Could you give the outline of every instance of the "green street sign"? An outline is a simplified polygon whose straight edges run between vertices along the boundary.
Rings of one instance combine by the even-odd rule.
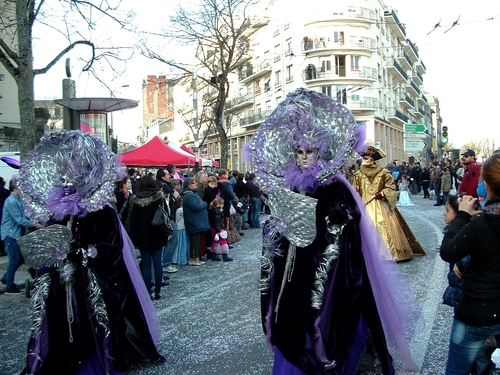
[[[404,131],[407,132],[411,132],[424,133],[427,129],[427,127],[423,124],[405,124],[404,127]]]

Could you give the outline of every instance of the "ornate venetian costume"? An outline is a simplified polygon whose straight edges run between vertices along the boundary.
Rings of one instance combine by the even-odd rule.
[[[408,343],[421,319],[421,314],[397,265],[392,259],[380,236],[367,216],[363,202],[339,170],[352,153],[362,148],[364,129],[360,128],[349,111],[334,99],[313,91],[298,89],[286,98],[256,132],[249,148],[261,187],[267,195],[272,216],[264,228],[261,268],[261,293],[262,321],[269,345],[275,351],[274,374],[353,374],[369,340],[374,343],[369,347],[379,357],[383,374],[394,374],[396,368],[418,369],[411,359]],[[305,168],[297,160],[297,150],[315,155],[316,159]]]
[[[26,204],[26,215],[32,219],[43,223],[47,226],[20,239],[20,246],[27,263],[39,270],[40,275],[36,280],[32,300],[34,306],[32,334],[28,346],[27,365],[22,374],[116,374],[135,361],[149,362],[163,359],[154,345],[159,340],[158,317],[141,277],[133,247],[114,209],[106,203],[113,190],[113,182],[118,179],[114,154],[98,139],[78,131],[51,134],[43,137],[36,149],[29,154],[20,171],[20,185]]]
[[[391,173],[375,161],[385,156],[380,150],[370,147],[373,151],[370,155],[365,154],[363,162],[358,173],[353,176],[352,183],[355,189],[360,195],[372,220],[391,252],[393,257],[396,261],[400,261],[412,259],[414,255],[425,255],[425,252],[418,242],[404,219],[396,207],[398,194],[394,180]]]

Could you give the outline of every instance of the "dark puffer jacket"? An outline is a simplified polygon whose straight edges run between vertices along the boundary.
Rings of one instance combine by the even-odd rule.
[[[141,250],[147,250],[151,251],[160,249],[167,244],[168,240],[162,233],[159,227],[151,224],[156,211],[160,205],[164,204],[164,195],[162,191],[157,191],[154,189],[147,189],[130,197],[132,203],[132,211],[130,217],[130,236],[134,245]]]

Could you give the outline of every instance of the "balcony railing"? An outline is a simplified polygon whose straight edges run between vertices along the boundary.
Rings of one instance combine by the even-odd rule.
[[[369,38],[365,37],[357,38],[353,38],[346,43],[342,39],[336,42],[332,41],[327,41],[328,38],[323,37],[312,39],[305,37],[302,43],[301,42],[303,52],[319,49],[320,50],[326,49],[343,48],[357,48],[376,49],[376,40]]]
[[[400,96],[400,101],[402,102],[406,102],[411,106],[409,107],[414,108],[415,104],[413,100],[406,94],[402,93]]]
[[[415,91],[420,95],[420,93],[421,93],[419,88],[412,82],[414,81],[411,81],[410,84]]]
[[[325,79],[330,78],[332,79],[340,77],[346,77],[346,67],[334,67],[334,70],[327,71],[323,71],[322,68],[310,67],[312,68],[306,68],[303,72],[303,80],[306,81],[318,79]]]
[[[348,104],[349,108],[356,109],[370,109],[377,110],[379,106],[378,100],[377,98],[369,97],[363,97],[361,100],[357,101],[350,101]]]
[[[399,20],[396,13],[394,11],[388,12],[390,11],[384,11],[384,18],[389,19],[392,17],[393,21],[389,21],[388,24],[396,33],[401,35],[403,38],[406,37],[406,31],[405,29]]]
[[[417,49],[411,41],[412,40],[408,39],[406,41],[417,58],[418,61],[419,56],[418,51]]]
[[[252,92],[248,92],[247,94],[237,96],[226,102],[226,108],[231,108],[242,105],[243,104],[253,104],[253,94]]]
[[[395,70],[396,72],[400,74],[401,78],[402,78],[401,81],[406,81],[408,80],[408,76],[404,69],[395,61],[395,59],[390,63],[388,64],[387,69],[391,70]]]
[[[267,110],[259,113],[255,114],[248,115],[240,118],[239,121],[241,127],[245,127],[253,125],[256,125],[261,122],[268,118],[267,117],[273,112],[271,110]]]
[[[362,67],[360,72],[359,73],[359,77],[366,78],[371,78],[376,79],[377,75],[377,70],[374,68],[366,67]]]
[[[391,118],[394,118],[399,120],[403,122],[403,123],[407,123],[409,122],[409,118],[398,110],[396,109],[394,109],[392,113],[388,116]]]
[[[249,64],[246,69],[239,72],[238,79],[239,77],[239,81],[242,81],[250,77],[255,76],[263,75],[264,74],[271,71],[271,61],[268,59],[264,60],[262,60],[259,64],[255,65],[256,66]]]
[[[289,76],[287,77],[286,78],[286,83],[289,83],[294,81],[294,77],[293,76]]]

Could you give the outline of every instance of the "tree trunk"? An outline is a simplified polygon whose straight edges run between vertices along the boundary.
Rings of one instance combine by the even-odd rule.
[[[32,35],[32,30],[31,19],[34,13],[34,1],[16,1],[16,8],[17,28],[18,32],[19,58],[20,66],[18,67],[19,75],[17,78],[18,92],[18,97],[21,125],[21,133],[20,146],[21,158],[25,156],[27,152],[35,147],[36,143],[36,124],[34,110],[35,106],[34,101],[34,83],[33,66]]]

